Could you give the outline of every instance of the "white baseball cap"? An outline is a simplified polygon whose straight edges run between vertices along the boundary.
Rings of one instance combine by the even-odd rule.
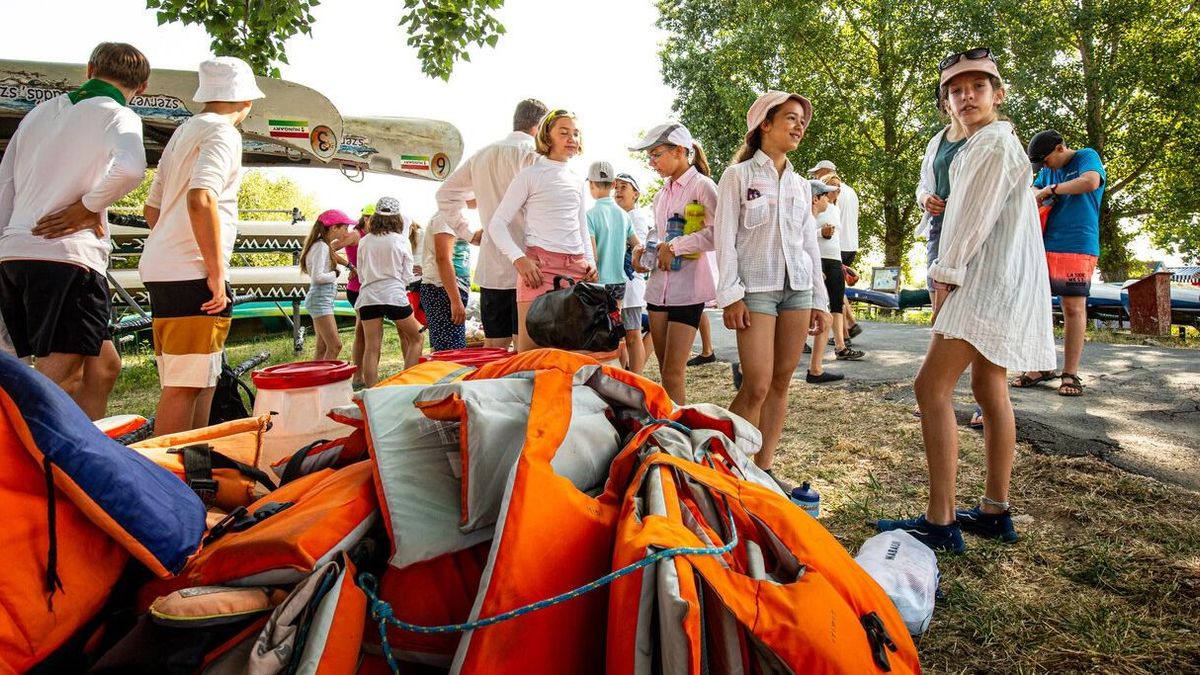
[[[628,149],[632,151],[641,151],[648,150],[658,145],[667,144],[682,146],[690,151],[694,143],[693,137],[688,129],[681,123],[674,122],[657,125],[653,128],[639,141]]]
[[[831,160],[821,160],[813,167],[808,170],[809,175],[815,174],[818,171],[824,169],[837,172],[837,167]]]
[[[612,164],[607,161],[596,161],[591,164],[588,171],[588,180],[593,182],[602,183],[614,182],[616,174]]]
[[[200,103],[219,101],[241,102],[265,98],[265,94],[258,87],[253,73],[249,65],[239,58],[224,56],[207,60],[201,63],[198,70],[199,78],[199,86],[193,97],[194,101]]]

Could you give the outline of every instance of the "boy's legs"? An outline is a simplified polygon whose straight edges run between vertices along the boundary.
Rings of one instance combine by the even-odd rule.
[[[102,343],[100,355],[93,357],[85,357],[83,365],[83,380],[81,394],[76,400],[92,420],[106,417],[108,400],[122,367],[121,359],[112,340],[106,340]]]

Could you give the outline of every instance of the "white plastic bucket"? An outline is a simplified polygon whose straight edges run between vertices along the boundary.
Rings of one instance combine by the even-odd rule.
[[[327,417],[330,409],[352,403],[352,378],[356,368],[342,361],[328,360],[282,364],[257,371],[251,375],[257,389],[254,409],[254,416],[273,413],[271,429],[265,434],[263,447],[259,460],[259,467],[268,472],[271,464],[294,453],[301,448],[318,439],[332,439],[345,435],[349,428]]]

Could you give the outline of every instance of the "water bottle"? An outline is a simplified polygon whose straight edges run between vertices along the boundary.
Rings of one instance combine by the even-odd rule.
[[[684,235],[689,235],[702,230],[704,228],[705,206],[697,200],[694,200],[686,205],[684,212],[685,224],[683,230]],[[691,253],[682,256],[689,259],[698,259],[701,253]]]
[[[790,494],[791,501],[800,507],[815,519],[820,517],[820,496],[818,492],[810,486],[810,482],[804,481],[802,485],[793,489]]]
[[[686,220],[679,213],[675,213],[667,220],[667,241],[670,241],[684,234],[684,229],[686,225]],[[673,260],[670,268],[673,272],[681,269],[682,263],[682,257],[676,256]]]
[[[645,246],[640,262],[642,267],[652,271],[656,269],[657,265],[657,250],[658,242],[654,241],[648,241]]]

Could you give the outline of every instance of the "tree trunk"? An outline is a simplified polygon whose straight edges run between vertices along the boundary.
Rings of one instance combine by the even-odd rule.
[[[897,200],[897,190],[895,185],[886,185],[884,189],[883,209],[884,221],[884,266],[902,266],[907,256],[905,230],[907,224],[902,220]]]
[[[1128,252],[1127,237],[1120,229],[1119,221],[1106,199],[1101,207],[1100,218],[1100,255],[1098,265],[1105,281],[1124,281],[1129,278],[1131,263]]]

